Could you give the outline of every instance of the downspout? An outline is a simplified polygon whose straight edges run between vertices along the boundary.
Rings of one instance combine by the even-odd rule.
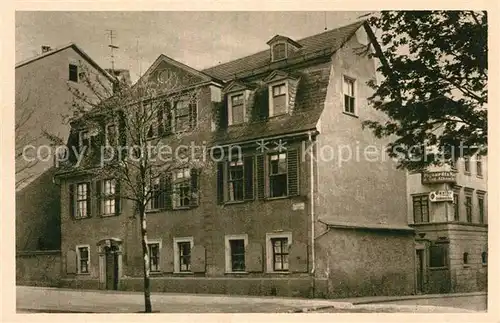
[[[314,215],[315,217],[314,210],[314,159],[312,155],[315,151],[313,146],[311,155],[309,153],[310,159],[310,202],[311,236],[311,252],[312,264],[311,273],[313,284],[313,299],[315,295],[315,280],[314,276],[316,267],[315,256],[315,220]],[[311,132],[309,130],[308,135],[309,144],[313,144]]]

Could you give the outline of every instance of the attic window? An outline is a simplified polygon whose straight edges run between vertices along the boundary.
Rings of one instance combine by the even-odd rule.
[[[286,58],[286,44],[284,43],[277,43],[272,46],[272,61],[276,61],[281,60]]]

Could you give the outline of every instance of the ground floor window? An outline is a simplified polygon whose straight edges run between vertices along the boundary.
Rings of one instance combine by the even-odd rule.
[[[149,244],[148,242],[149,262],[149,270],[152,272],[159,272],[160,270],[160,264],[159,266],[160,260],[160,243],[158,242],[150,242]]]
[[[267,272],[289,272],[289,254],[290,246],[292,243],[292,238],[291,233],[273,233],[271,234],[267,234],[266,237],[267,242],[266,252]]]
[[[185,272],[191,272],[191,250],[193,246],[193,240],[192,236],[187,238],[174,238],[174,254],[175,256],[174,261],[175,271],[180,273]]]
[[[448,244],[444,243],[438,243],[440,244],[435,244],[430,246],[429,251],[429,267],[432,268],[442,268],[447,267],[448,249]]]
[[[89,273],[89,246],[78,246],[77,249],[77,255],[78,273]]]
[[[226,272],[245,272],[246,268],[245,263],[245,249],[248,241],[248,237],[245,233],[240,235],[227,235],[225,238],[226,268]]]

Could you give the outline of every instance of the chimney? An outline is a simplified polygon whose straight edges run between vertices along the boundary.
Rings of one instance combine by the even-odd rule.
[[[42,45],[41,48],[42,54],[48,52],[52,50],[52,48],[51,47],[46,45]]]

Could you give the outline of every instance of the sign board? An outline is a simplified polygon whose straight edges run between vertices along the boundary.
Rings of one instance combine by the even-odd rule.
[[[455,183],[456,181],[456,176],[455,172],[449,171],[440,171],[438,172],[426,172],[422,173],[422,183],[424,184],[445,183]]]
[[[434,191],[429,193],[429,200],[432,202],[445,202],[449,201],[453,202],[453,191]]]
[[[293,211],[300,210],[304,210],[305,208],[305,203],[303,202],[299,202],[301,203],[295,203],[292,205],[292,209]]]

